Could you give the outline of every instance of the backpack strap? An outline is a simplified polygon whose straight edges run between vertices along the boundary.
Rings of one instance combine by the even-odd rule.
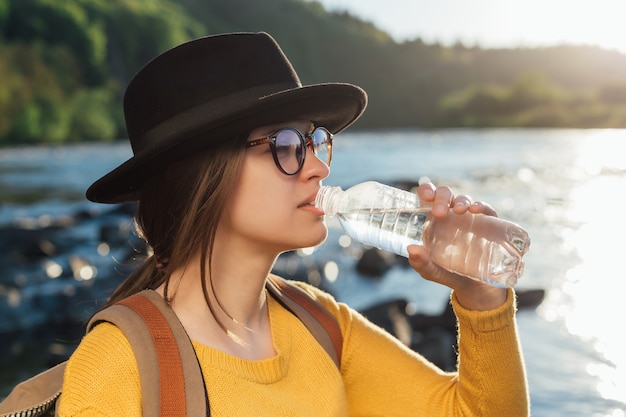
[[[194,348],[185,330],[173,311],[161,296],[152,290],[145,290],[121,301],[95,315],[88,324],[89,331],[99,322],[107,321],[120,328],[131,344],[138,366],[142,391],[142,399],[143,415],[152,416],[184,417],[189,416],[209,416],[208,398],[204,381]],[[202,387],[202,389],[185,389],[185,387]]]
[[[328,310],[309,294],[300,288],[275,275],[270,274],[266,283],[266,287],[271,294],[286,308],[298,317],[325,350],[340,370],[342,356],[343,336],[338,321]]]
[[[195,351],[187,334],[174,312],[161,296],[152,290],[145,290],[119,302],[95,315],[88,325],[89,331],[98,321],[108,321],[119,327],[128,339],[133,349],[138,365],[142,389],[143,415],[182,417],[194,415],[203,416],[210,416],[209,402],[205,384]],[[303,290],[274,275],[269,275],[266,286],[270,293],[284,306],[301,320],[339,368],[341,361],[343,338],[338,322],[334,316],[314,298]],[[202,387],[202,389],[185,389],[185,387]],[[154,367],[155,362],[159,364],[158,369]]]
[[[4,417],[17,416],[35,416],[54,415],[54,408],[57,400],[60,396],[63,382],[63,378],[66,362],[63,362],[26,380],[15,386],[8,396],[0,403],[0,416]]]
[[[112,323],[121,330],[129,341],[137,362],[142,392],[143,415],[150,416],[184,417],[191,416],[210,416],[210,411],[206,387],[193,345],[178,318],[161,296],[152,290],[144,290],[98,312],[89,322],[87,331],[91,330],[99,323],[104,321]],[[329,311],[307,292],[277,276],[270,274],[266,286],[271,295],[302,322],[339,367],[341,363],[343,337],[337,320]],[[49,415],[61,393],[66,362],[64,362],[17,385],[7,398],[0,403],[0,417],[19,415],[38,416]]]
[[[152,290],[146,290],[129,297],[95,314],[87,325],[87,331],[91,331],[99,322],[110,322],[121,330],[131,345],[138,367],[142,392],[142,405],[143,415],[169,417],[209,416],[208,398],[204,381],[194,348],[183,327],[173,311],[161,296]],[[17,385],[7,397],[0,404],[0,416],[50,416],[55,412],[62,389],[66,361]]]

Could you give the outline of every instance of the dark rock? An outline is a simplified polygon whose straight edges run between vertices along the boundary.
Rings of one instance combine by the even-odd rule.
[[[397,180],[391,183],[390,185],[396,188],[402,189],[403,190],[412,192],[416,192],[418,185],[419,187],[419,182],[414,180],[406,179],[408,180]]]
[[[527,290],[516,290],[517,301],[517,305],[519,309],[523,309],[534,308],[538,307],[543,301],[545,297],[545,289],[529,289]]]
[[[441,314],[437,315],[416,314],[412,315],[407,314],[407,301],[403,299],[393,299],[362,310],[362,314],[370,320],[397,338],[404,344],[419,353],[444,370],[454,370],[456,366],[456,318],[449,302]]]
[[[379,278],[385,275],[389,269],[393,266],[393,258],[390,258],[387,254],[380,250],[375,248],[370,248],[363,251],[361,258],[358,261],[355,267],[360,274],[366,277]]]
[[[414,334],[414,340],[410,347],[413,350],[421,354],[444,371],[452,371],[456,370],[457,358],[457,354],[456,333],[444,328],[434,326],[423,332]]]
[[[456,316],[450,302],[446,302],[444,308],[440,314],[435,315],[431,315],[419,313],[409,316],[409,319],[411,326],[415,331],[424,332],[431,328],[436,327],[440,328],[456,333]]]
[[[0,231],[3,240],[0,240],[0,252],[5,257],[16,263],[23,264],[31,263],[42,259],[54,254],[56,252],[56,248],[50,237],[51,233],[51,229],[29,229],[13,226],[3,227]]]
[[[405,299],[394,299],[379,303],[361,311],[362,314],[371,321],[397,337],[406,339],[406,335],[398,333],[405,333],[407,329],[411,327],[406,313],[406,309],[408,304]]]

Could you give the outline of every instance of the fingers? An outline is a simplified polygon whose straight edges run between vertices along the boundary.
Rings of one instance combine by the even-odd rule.
[[[408,260],[411,267],[425,279],[431,281],[447,286],[450,288],[454,289],[468,279],[450,272],[437,265],[431,260],[427,251],[424,247],[416,245],[409,245],[407,249],[409,256]]]
[[[456,214],[463,214],[468,211],[474,214],[484,214],[493,216],[497,216],[496,210],[490,205],[481,201],[474,202],[471,196],[463,194],[456,197],[450,187],[444,186],[435,187],[432,183],[428,182],[419,185],[417,192],[421,203],[425,207],[432,207],[432,212],[435,217],[442,217],[448,214],[451,207]]]
[[[473,203],[472,198],[467,195],[458,195],[453,200],[453,211],[457,214],[463,214],[469,210]]]
[[[418,188],[418,195],[422,203],[425,203],[424,206],[432,206],[432,211],[434,215],[438,217],[445,216],[448,212],[451,206],[454,196],[453,191],[448,187],[442,186],[435,188],[434,184],[427,182],[429,183],[420,184]]]
[[[417,245],[409,245],[407,249],[409,254],[409,263],[424,279],[444,285],[454,290],[456,298],[461,305],[470,310],[491,310],[503,304],[506,300],[507,296],[507,292],[504,288],[500,288],[483,283],[445,270],[431,261],[425,248]]]
[[[417,193],[421,203],[425,205],[429,205],[434,199],[436,190],[435,185],[429,182],[420,183],[417,189]]]
[[[485,202],[479,201],[478,201],[469,206],[468,211],[474,214],[483,214],[497,217],[497,211],[489,204]]]

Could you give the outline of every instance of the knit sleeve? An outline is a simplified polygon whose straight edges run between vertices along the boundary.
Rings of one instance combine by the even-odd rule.
[[[138,369],[132,349],[128,341],[120,329],[110,323],[101,323],[84,337],[77,349],[69,360],[65,373],[63,389],[58,413],[62,417],[115,417],[119,416],[134,417],[141,417],[141,390]]]
[[[507,302],[499,308],[491,311],[475,311],[464,309],[452,293],[452,304],[458,319],[459,333],[459,356],[458,365],[459,385],[462,398],[473,411],[472,415],[495,416],[517,416],[524,417],[529,415],[529,403],[527,383],[524,364],[515,321],[515,292],[509,288],[507,295]]]
[[[528,416],[528,402],[526,380],[515,322],[514,292],[509,290],[506,303],[497,309],[483,312],[464,310],[452,296],[452,303],[458,318],[459,330],[459,347],[458,372],[444,372],[422,356],[406,347],[395,338],[344,304],[338,303],[323,293],[318,293],[319,299],[339,320],[344,337],[343,356],[341,370],[348,398],[351,416],[481,416],[515,417]]]

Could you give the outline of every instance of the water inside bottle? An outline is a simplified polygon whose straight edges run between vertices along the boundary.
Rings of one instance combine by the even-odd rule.
[[[431,208],[418,208],[416,209],[397,210],[383,209],[369,209],[357,210],[344,213],[338,213],[337,216],[342,226],[350,236],[363,243],[382,249],[390,251],[408,258],[407,246],[411,244],[422,245],[423,228]]]
[[[432,253],[432,261],[449,271],[500,287],[513,287],[524,271],[523,255],[528,249],[529,240],[526,232],[512,223],[506,226],[492,227],[499,219],[487,216],[467,214],[463,216],[451,214],[448,218],[436,219],[436,229],[429,225],[433,223],[429,218],[430,208],[400,209],[365,209],[336,213],[341,225],[352,238],[362,243],[408,257],[407,247],[412,244],[427,246]],[[429,227],[428,236],[424,236],[424,230]],[[469,222],[463,226],[458,222]],[[459,229],[467,232],[459,233]],[[429,240],[425,245],[424,239]]]

